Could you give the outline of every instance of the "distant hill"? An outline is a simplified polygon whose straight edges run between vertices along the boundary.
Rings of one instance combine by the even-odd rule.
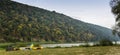
[[[50,41],[57,42],[75,42],[92,41],[98,41],[102,39],[116,40],[120,40],[118,36],[116,36],[112,35],[112,31],[110,29],[96,25],[91,24],[83,22],[79,20],[77,20],[63,14],[58,13],[55,11],[50,11],[40,8],[31,6],[24,4],[19,3],[14,1],[6,0],[0,0],[0,42],[9,42],[24,41],[28,41],[26,42],[33,41],[41,41],[41,42],[45,41],[50,42]]]

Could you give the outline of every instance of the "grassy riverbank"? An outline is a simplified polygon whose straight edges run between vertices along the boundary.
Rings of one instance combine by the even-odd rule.
[[[27,50],[13,51],[6,52],[5,50],[0,50],[0,55],[120,55],[120,51],[119,53],[120,49],[120,46],[101,46],[97,47],[79,47],[65,48],[48,48],[40,50]]]

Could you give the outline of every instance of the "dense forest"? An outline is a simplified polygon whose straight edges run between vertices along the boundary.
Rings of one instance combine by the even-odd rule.
[[[119,37],[117,36],[112,35],[112,31],[110,29],[103,27],[87,23],[83,22],[79,20],[77,20],[63,14],[59,13],[55,11],[51,11],[36,7],[31,6],[24,4],[19,3],[14,1],[6,0],[0,0],[0,42],[14,42],[25,41],[23,42],[35,41],[44,42],[42,41],[51,42],[49,41],[58,42],[75,42],[92,41],[97,41],[103,39],[115,40],[119,40]]]

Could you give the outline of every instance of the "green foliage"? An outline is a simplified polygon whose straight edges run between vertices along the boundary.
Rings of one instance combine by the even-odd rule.
[[[61,46],[55,46],[57,47],[53,47],[56,48],[61,48]]]
[[[111,5],[113,14],[116,16],[116,21],[120,21],[119,18],[120,20],[120,14],[119,16],[120,12],[120,0],[111,0],[110,5]]]
[[[109,36],[109,38],[112,37],[111,33],[111,31],[109,29],[95,25],[86,23],[83,22],[72,18],[63,14],[58,13],[54,11],[50,11],[43,9],[35,7],[30,6],[23,4],[12,1],[8,1],[6,2],[2,1],[1,3],[0,1],[0,42],[28,42],[32,41],[37,42],[50,42],[48,41],[55,42],[62,42],[60,43],[67,42],[73,42],[90,41],[96,41],[100,39],[101,38],[106,38],[102,36]],[[114,38],[110,38],[112,39]]]
[[[119,33],[120,27],[120,0],[111,0],[110,4],[112,9],[113,10],[111,10],[114,15],[115,15],[116,21],[115,27],[113,29],[113,34],[117,34],[116,33],[120,36],[120,31]]]
[[[109,46],[113,45],[112,41],[105,39],[101,40],[99,42],[100,47],[101,46]]]

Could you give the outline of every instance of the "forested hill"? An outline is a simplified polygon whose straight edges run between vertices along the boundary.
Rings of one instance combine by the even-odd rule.
[[[39,41],[43,42],[46,41],[51,42],[49,41],[60,42],[73,42],[90,41],[97,41],[103,39],[115,40],[119,40],[119,37],[114,37],[116,36],[112,35],[112,31],[111,30],[104,27],[102,27],[95,25],[83,22],[72,18],[63,14],[58,13],[55,11],[49,11],[44,9],[31,6],[24,4],[19,3],[14,1],[6,0],[0,0],[0,42],[8,42],[25,41]]]

